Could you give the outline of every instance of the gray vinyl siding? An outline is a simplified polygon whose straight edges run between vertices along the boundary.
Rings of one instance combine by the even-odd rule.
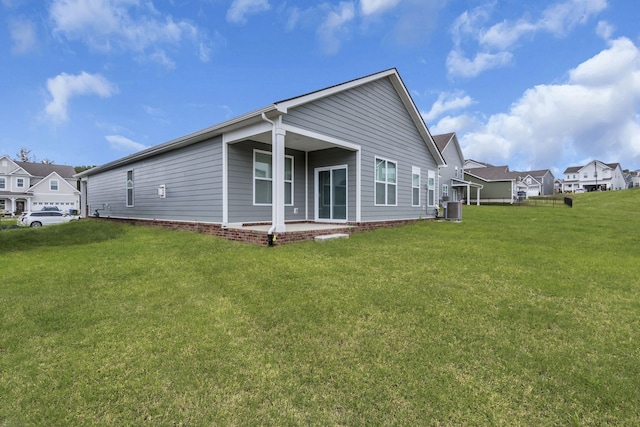
[[[270,222],[272,218],[272,206],[257,206],[253,204],[253,153],[256,149],[271,153],[271,145],[261,143],[253,141],[245,141],[240,143],[228,145],[228,186],[229,222],[233,223],[240,222]],[[285,155],[294,157],[294,177],[293,181],[294,187],[293,206],[285,206],[285,221],[298,221],[305,220],[305,153],[296,150],[286,149]],[[297,207],[298,213],[293,213]]]
[[[221,137],[213,139],[179,149],[111,170],[88,176],[88,195],[89,215],[99,208],[100,215],[121,218],[151,219],[206,222],[222,222],[222,164]],[[133,170],[134,178],[134,207],[126,207],[126,183],[128,170]],[[157,195],[158,187],[163,184],[166,186],[166,199]]]
[[[370,221],[417,218],[426,214],[424,206],[412,207],[412,166],[421,167],[421,202],[426,205],[427,170],[437,170],[437,165],[389,79],[381,79],[290,110],[284,118],[285,123],[333,137],[361,146],[361,171],[362,221]],[[397,162],[397,206],[375,206],[374,194],[375,160],[376,156]]]
[[[309,153],[309,184],[308,188],[309,200],[309,219],[314,221],[316,213],[315,171],[316,168],[347,165],[347,220],[351,222],[356,222],[356,184],[357,180],[356,157],[356,153],[352,151],[335,148],[331,149],[321,150]]]
[[[451,200],[454,191],[462,191],[451,186],[451,179],[456,178],[455,174],[456,166],[458,169],[458,179],[463,180],[464,178],[462,174],[464,161],[460,157],[456,148],[454,142],[450,142],[446,147],[442,154],[447,166],[440,169],[440,190],[442,190],[442,184],[449,185],[449,195]]]

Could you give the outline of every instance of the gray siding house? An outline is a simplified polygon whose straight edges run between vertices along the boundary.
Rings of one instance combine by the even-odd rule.
[[[77,179],[75,170],[72,166],[14,161],[8,155],[0,155],[0,215],[18,215],[25,211],[38,211],[46,207],[56,207],[65,212],[80,209],[80,193],[77,188]]]
[[[147,149],[78,174],[85,202],[84,214],[134,220],[219,224],[222,228],[262,224],[270,225],[269,233],[285,233],[289,223],[300,222],[344,224],[409,220],[434,216],[438,198],[437,171],[444,161],[396,69],[391,69],[304,95],[284,100],[208,128]]]
[[[446,164],[439,169],[439,180],[441,184],[441,198],[444,202],[448,200],[455,201],[463,200],[464,194],[471,194],[471,187],[475,188],[476,202],[479,206],[480,200],[480,191],[484,185],[469,181],[465,181],[464,176],[464,157],[455,132],[433,136],[435,142],[444,159]]]

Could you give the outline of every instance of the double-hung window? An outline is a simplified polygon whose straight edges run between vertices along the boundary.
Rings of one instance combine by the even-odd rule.
[[[50,190],[53,191],[58,191],[59,187],[59,181],[56,179],[51,179],[50,182]]]
[[[5,189],[6,187],[6,178],[2,177],[0,177],[0,189]]]
[[[16,184],[18,188],[23,188],[24,186],[24,178],[17,178]]]
[[[412,169],[412,206],[420,206],[420,168],[413,166]]]
[[[444,197],[448,197],[449,195],[448,191],[449,187],[447,184],[443,184],[442,187],[442,196]]]
[[[259,205],[270,205],[272,202],[272,182],[273,178],[272,157],[272,153],[256,150],[254,150],[254,204]],[[285,156],[285,170],[284,174],[285,196],[285,205],[293,206],[294,172],[294,160],[292,156]]]
[[[133,207],[134,205],[134,177],[133,170],[128,170],[127,172],[126,189],[126,206],[129,207]]]
[[[431,207],[435,205],[436,201],[436,188],[435,175],[435,171],[429,169],[428,173],[427,190],[427,205]]]
[[[375,161],[375,205],[387,205],[392,206],[396,205],[397,185],[397,163],[392,161],[376,158]]]

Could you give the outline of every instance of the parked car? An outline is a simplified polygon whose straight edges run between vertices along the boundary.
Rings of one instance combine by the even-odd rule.
[[[24,212],[18,220],[18,225],[26,227],[39,227],[46,225],[58,224],[80,219],[78,216],[65,214],[59,211],[49,210],[47,211]]]

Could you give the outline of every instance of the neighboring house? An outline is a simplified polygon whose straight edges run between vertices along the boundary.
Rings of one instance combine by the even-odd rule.
[[[517,194],[517,184],[520,174],[516,172],[510,172],[508,166],[495,166],[469,159],[465,161],[464,170],[464,174],[465,180],[482,185],[482,197],[480,200],[487,203],[502,203],[506,202],[511,203],[515,198]],[[470,203],[477,202],[472,191],[469,196],[465,193],[465,199]]]
[[[623,172],[619,163],[612,163],[608,164],[595,160],[583,166],[568,167],[564,172],[563,188],[563,192],[589,191],[606,190],[619,190],[627,188]]]
[[[554,191],[556,194],[562,192],[563,182],[563,180],[558,178],[557,177],[554,181]]]
[[[518,192],[525,191],[526,197],[535,196],[545,196],[554,194],[554,184],[555,178],[549,169],[548,169],[534,171],[518,172],[519,176],[516,186]]]
[[[410,220],[435,216],[438,197],[437,170],[445,163],[396,69],[391,69],[279,102],[241,116],[80,173],[82,191],[86,206],[83,213],[88,216],[97,210],[100,216],[139,221],[169,221],[173,223],[206,224],[211,229],[225,229],[265,223],[271,226],[269,233],[284,233],[291,222],[356,224]]]
[[[480,197],[480,190],[484,187],[480,184],[464,180],[464,157],[455,133],[449,133],[433,136],[435,143],[447,164],[439,169],[440,193],[442,200],[461,201],[465,194],[469,194],[472,186],[475,189],[476,201],[479,205]]]
[[[631,182],[630,187],[640,187],[640,170],[635,171],[631,172]]]
[[[46,206],[56,206],[64,211],[80,209],[80,193],[77,188],[77,180],[74,168],[70,166],[13,161],[9,156],[0,156],[0,213],[7,214],[18,214],[24,211],[37,211]]]

